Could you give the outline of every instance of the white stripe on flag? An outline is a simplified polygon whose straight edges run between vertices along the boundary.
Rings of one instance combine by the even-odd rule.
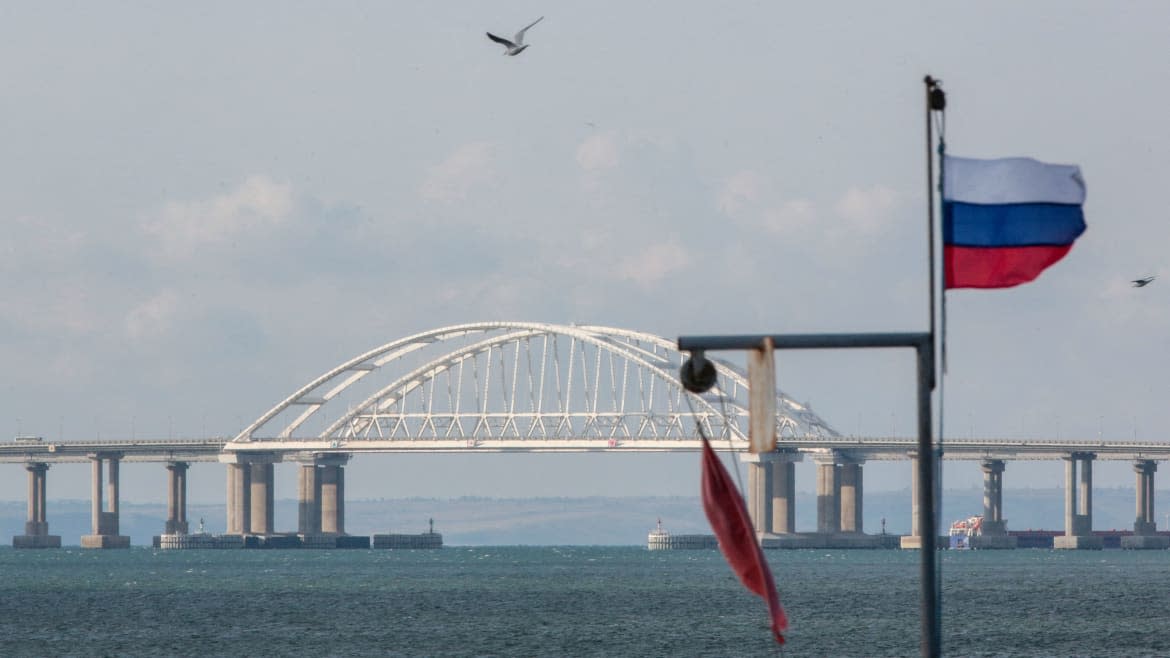
[[[944,200],[979,204],[1055,203],[1059,204],[1082,205],[1085,199],[1085,185],[1078,166],[1048,164],[1029,158],[978,159],[944,156]]]

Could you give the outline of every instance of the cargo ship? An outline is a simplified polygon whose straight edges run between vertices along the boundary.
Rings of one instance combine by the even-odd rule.
[[[978,515],[955,521],[951,526],[949,532],[949,548],[953,549],[964,550],[972,548],[970,538],[981,535],[981,531],[983,519],[983,515]]]

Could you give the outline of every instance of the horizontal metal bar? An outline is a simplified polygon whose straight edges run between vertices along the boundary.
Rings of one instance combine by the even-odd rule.
[[[906,332],[902,333],[811,334],[783,334],[684,336],[678,337],[678,347],[680,351],[713,350],[737,350],[758,349],[766,337],[770,337],[776,349],[874,348],[911,347],[915,348],[930,344],[932,335],[928,332]]]

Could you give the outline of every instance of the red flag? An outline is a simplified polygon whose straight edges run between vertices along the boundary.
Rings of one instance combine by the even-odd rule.
[[[783,631],[787,630],[787,618],[781,605],[773,578],[756,536],[743,500],[738,491],[732,483],[726,470],[703,436],[702,481],[701,485],[703,508],[718,540],[721,552],[742,583],[748,590],[765,599],[768,605],[774,636],[778,643],[784,644]]]

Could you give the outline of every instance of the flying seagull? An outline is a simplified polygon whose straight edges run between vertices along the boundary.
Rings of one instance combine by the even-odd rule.
[[[511,41],[507,39],[494,35],[490,32],[486,33],[489,39],[495,42],[503,45],[506,49],[504,54],[510,56],[518,55],[526,49],[529,45],[523,43],[524,36],[526,31],[538,23],[543,20],[543,16],[517,32]]]
[[[1157,276],[1150,276],[1131,281],[1134,287],[1143,287],[1151,283]]]

